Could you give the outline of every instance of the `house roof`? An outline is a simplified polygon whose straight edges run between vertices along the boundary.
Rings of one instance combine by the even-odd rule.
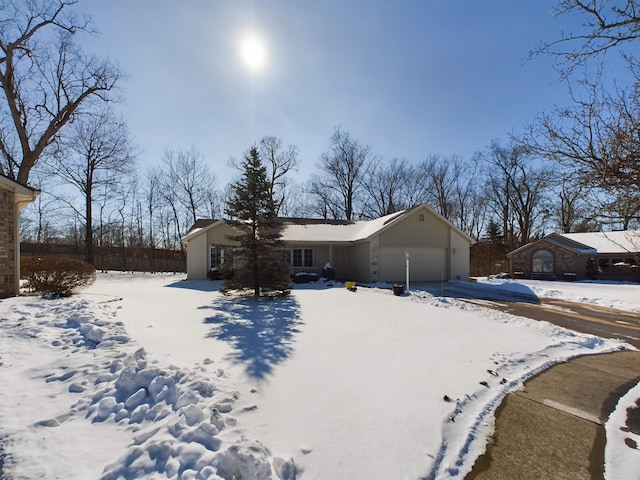
[[[576,233],[564,234],[552,233],[540,239],[522,246],[507,254],[510,256],[522,250],[529,248],[533,245],[543,240],[556,244],[580,254],[594,255],[595,254],[613,254],[636,253],[640,252],[640,230],[628,230],[626,231],[602,232]]]
[[[285,218],[285,226],[282,233],[282,240],[289,242],[352,242],[366,239],[373,234],[379,231],[390,222],[404,215],[408,210],[403,211],[384,216],[374,220],[364,221],[356,221],[341,223],[297,223],[289,223]]]
[[[582,233],[562,234],[561,236],[568,239],[588,246],[596,250],[600,254],[605,254],[609,253],[613,254],[632,253],[636,253],[640,252],[640,230],[629,230],[625,231],[601,232]]]
[[[16,203],[26,204],[34,201],[41,192],[28,186],[16,181],[0,173],[0,185],[14,192],[15,196]]]
[[[355,242],[367,239],[373,235],[381,232],[409,214],[419,209],[425,209],[465,236],[471,244],[474,240],[428,206],[423,204],[372,220],[364,221],[329,220],[321,219],[283,218],[284,226],[281,239],[286,242],[301,242],[328,243]],[[185,237],[181,241],[186,244],[191,238],[217,226],[223,220],[213,221],[207,225],[196,223]]]
[[[186,235],[181,238],[181,243],[185,244],[192,238],[224,222],[224,220],[202,219],[197,219],[195,223],[187,233]]]

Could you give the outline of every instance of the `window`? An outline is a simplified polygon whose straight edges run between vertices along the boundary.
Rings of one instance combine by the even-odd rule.
[[[625,258],[612,258],[611,261],[611,265],[612,267],[611,272],[614,273],[624,273],[626,265],[624,259]]]
[[[219,247],[215,246],[210,246],[210,269],[218,268],[224,264],[225,256],[225,252],[224,248]]]
[[[598,261],[598,272],[601,273],[608,273],[609,269],[610,263],[608,258],[599,258]]]
[[[622,274],[633,274],[637,273],[639,268],[637,264],[636,258],[630,257],[623,258],[621,257],[614,257],[604,258],[602,257],[598,259],[599,273]]]
[[[538,250],[533,254],[532,259],[532,271],[535,273],[554,273],[554,260],[553,255],[550,251],[546,250]]]
[[[292,249],[291,254],[291,265],[294,267],[313,267],[313,249]]]
[[[419,222],[424,222],[425,220],[425,215],[423,214],[419,214]]]

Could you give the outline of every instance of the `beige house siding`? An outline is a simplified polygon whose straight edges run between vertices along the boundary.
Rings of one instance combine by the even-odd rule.
[[[337,246],[335,245],[331,247],[332,249],[332,266],[334,269],[336,279],[344,279],[347,277],[348,261],[349,263],[348,254],[348,247],[341,245]]]
[[[233,241],[227,238],[228,235],[235,235],[238,233],[228,225],[222,222],[207,230],[206,234],[196,235],[190,238],[187,249],[187,280],[203,280],[207,279],[207,274],[210,267],[210,246],[228,246],[233,245]]]
[[[233,245],[234,243],[233,241],[227,238],[227,236],[233,236],[238,235],[238,231],[235,230],[225,223],[221,223],[214,228],[207,231],[207,239],[208,245],[224,246]]]
[[[451,253],[450,260],[450,280],[468,280],[470,275],[470,254],[469,243],[467,239],[456,231],[450,228],[451,235],[450,242]]]
[[[346,267],[347,272],[345,276],[345,280],[361,282],[371,282],[370,263],[371,259],[370,242],[362,242],[350,246],[348,252],[348,264]]]
[[[426,209],[419,209],[406,217],[401,219],[390,228],[381,232],[379,236],[379,241],[380,247],[414,247],[418,246],[441,247],[448,248],[448,232],[450,227],[438,217],[434,215]],[[423,219],[421,222],[421,215]]]
[[[207,235],[200,235],[192,238],[189,243],[187,249],[187,280],[203,280],[207,278],[208,262],[208,252]]]

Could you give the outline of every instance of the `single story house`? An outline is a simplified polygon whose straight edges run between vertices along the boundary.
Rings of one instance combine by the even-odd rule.
[[[36,199],[40,192],[17,182],[5,176],[0,173],[0,298],[15,296],[19,293],[20,265],[19,220],[19,213],[23,208]]]
[[[512,278],[553,279],[576,280],[592,279],[640,282],[640,230],[561,234],[554,233],[527,244],[507,254],[510,261],[510,274]]]
[[[332,266],[337,279],[368,283],[373,282],[404,282],[406,278],[407,253],[409,257],[410,281],[436,281],[469,278],[469,250],[472,239],[427,205],[421,205],[369,221],[337,221],[318,219],[285,219],[282,235],[292,274],[303,272],[319,274],[328,262]],[[199,220],[182,240],[187,252],[187,279],[206,279],[210,269],[218,268],[234,246],[227,236],[236,233],[224,220]]]

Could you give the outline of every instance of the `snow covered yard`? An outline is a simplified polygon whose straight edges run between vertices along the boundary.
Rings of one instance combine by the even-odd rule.
[[[318,284],[298,286],[289,298],[257,301],[226,298],[217,292],[218,282],[189,282],[178,276],[111,273],[100,275],[95,285],[76,298],[53,300],[25,297],[0,301],[0,441],[5,454],[4,471],[13,478],[223,478],[340,479],[463,478],[483,449],[493,426],[493,413],[506,394],[540,370],[572,356],[622,349],[622,343],[579,334],[542,322],[531,321],[418,291],[396,298],[388,288],[359,288],[357,292]],[[636,296],[620,302],[631,308],[640,307],[637,285]]]

